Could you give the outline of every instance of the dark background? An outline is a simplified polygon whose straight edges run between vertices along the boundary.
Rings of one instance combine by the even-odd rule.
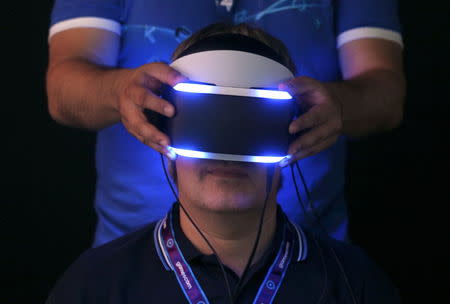
[[[347,195],[350,206],[350,233],[354,242],[365,249],[374,260],[382,266],[399,288],[405,303],[450,303],[450,218],[449,171],[450,167],[449,84],[449,45],[450,13],[448,0],[423,2],[402,0],[399,4],[405,46],[404,59],[408,84],[406,108],[403,124],[392,132],[372,136],[350,143],[349,150]],[[47,36],[51,1],[36,1],[35,7],[24,8],[29,3],[19,3],[13,8],[3,8],[4,40],[2,44],[3,63],[2,112],[3,134],[2,151],[7,153],[3,156],[2,201],[0,215],[0,303],[43,303],[49,290],[67,267],[90,245],[96,219],[92,204],[95,180],[94,161],[95,133],[57,125],[49,116],[46,108],[45,73],[47,62]]]

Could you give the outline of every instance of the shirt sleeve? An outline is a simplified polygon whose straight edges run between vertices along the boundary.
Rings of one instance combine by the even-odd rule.
[[[54,34],[68,29],[80,27],[87,27],[104,29],[111,31],[120,35],[121,23],[123,21],[124,11],[124,0],[55,0],[55,1],[51,15],[51,19],[49,35],[49,40]]]
[[[398,15],[398,4],[396,0],[336,0],[336,11],[337,48],[341,47],[345,43],[358,39],[365,38],[375,38],[386,39],[397,43],[403,46],[401,31],[401,27]]]

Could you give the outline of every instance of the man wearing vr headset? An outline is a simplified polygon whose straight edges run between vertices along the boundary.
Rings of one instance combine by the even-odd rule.
[[[404,87],[401,54],[402,44],[394,0],[364,0],[252,1],[248,0],[236,1],[148,1],[96,0],[88,2],[77,0],[55,0],[49,39],[50,55],[47,82],[50,112],[53,118],[62,124],[98,130],[96,157],[97,180],[95,202],[98,220],[94,244],[96,246],[134,230],[150,221],[160,218],[171,203],[168,188],[164,186],[163,173],[158,164],[159,152],[168,153],[169,137],[147,121],[143,113],[146,108],[170,117],[174,116],[174,107],[157,95],[162,84],[174,85],[186,78],[162,62],[169,62],[168,56],[176,46],[194,31],[219,20],[254,23],[280,39],[286,44],[298,69],[297,76],[279,87],[301,97],[309,110],[289,126],[292,135],[307,130],[291,146],[289,151],[302,167],[313,204],[323,226],[336,239],[347,239],[347,214],[344,196],[345,137],[363,135],[395,127],[402,118]],[[297,199],[292,182],[287,177],[278,197],[279,201],[290,218],[298,223],[312,225],[311,221],[296,203]]]
[[[89,249],[69,268],[53,289],[46,304],[61,304],[188,303],[360,303],[388,304],[400,303],[396,289],[385,275],[359,248],[325,237],[319,237],[291,223],[275,202],[281,169],[276,169],[272,190],[265,204],[268,168],[264,165],[178,157],[176,161],[176,170],[180,204],[175,204],[163,220],[98,247]],[[250,267],[245,271],[248,260],[258,234],[258,227],[264,211],[259,242]],[[214,255],[215,251],[220,261]]]
[[[97,248],[88,249],[69,269],[55,287],[46,304],[116,303],[255,303],[385,303],[398,303],[397,291],[379,268],[358,248],[303,229],[290,221],[277,202],[277,193],[280,189],[281,169],[277,163],[261,163],[257,160],[241,161],[223,160],[237,155],[211,153],[187,157],[179,155],[175,160],[169,160],[169,172],[177,187],[176,201],[163,219]],[[202,30],[181,44],[175,52],[173,66],[183,70],[197,81],[204,77],[211,79],[218,85],[241,77],[240,83],[245,82],[245,76],[236,74],[231,78],[218,72],[214,75],[214,67],[206,66],[207,73],[197,72],[203,68],[192,64],[197,59],[215,65],[219,57],[228,58],[227,65],[243,64],[242,58],[259,68],[267,64],[273,72],[271,76],[250,77],[249,83],[271,83],[293,67],[287,51],[281,42],[262,31],[243,24],[237,26],[214,24]],[[177,129],[180,120],[191,119],[177,106],[177,116],[168,128],[174,144],[179,145],[184,136],[190,137],[189,127]],[[264,102],[279,106],[277,97],[255,97],[236,100],[241,103],[254,103],[255,110]],[[203,91],[195,93],[187,91],[187,95],[198,94],[210,99],[205,102],[215,103],[214,94]],[[233,96],[244,97],[244,90],[227,96],[231,104]],[[217,136],[226,135],[227,130],[217,129]],[[233,122],[234,117],[224,117],[224,124]],[[176,99],[188,98],[183,91]],[[242,114],[237,105],[235,115]],[[212,113],[200,113],[204,116]]]

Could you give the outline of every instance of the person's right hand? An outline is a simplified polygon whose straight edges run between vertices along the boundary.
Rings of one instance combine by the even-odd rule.
[[[165,100],[159,97],[157,93],[163,84],[173,86],[188,79],[165,63],[149,63],[134,69],[124,71],[117,84],[118,100],[117,109],[120,114],[122,122],[128,131],[130,133],[142,142],[159,152],[168,155],[167,147],[170,143],[169,137],[148,121],[144,111],[146,109],[152,110],[170,118],[174,115],[175,110],[172,104]]]

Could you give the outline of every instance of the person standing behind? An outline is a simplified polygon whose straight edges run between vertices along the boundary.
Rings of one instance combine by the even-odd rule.
[[[290,147],[289,153],[293,155],[292,161],[298,160],[304,174],[316,212],[330,235],[341,240],[347,238],[347,211],[344,197],[345,139],[350,136],[361,136],[397,127],[402,118],[405,86],[402,68],[402,42],[396,10],[396,2],[391,0],[289,1],[151,1],[94,0],[89,3],[77,0],[56,0],[53,10],[49,38],[49,64],[47,74],[48,105],[51,116],[61,124],[98,131],[96,150],[97,179],[95,204],[98,220],[93,247],[118,237],[162,216],[170,204],[170,196],[159,161],[159,152],[166,154],[170,139],[145,119],[144,109],[150,109],[170,117],[174,114],[174,108],[157,95],[162,84],[173,85],[187,79],[168,66],[169,56],[179,43],[204,26],[221,20],[236,23],[245,22],[255,24],[283,41],[291,53],[298,72],[295,79],[279,86],[295,95],[308,106],[307,112],[291,124],[290,130],[293,134],[306,130]],[[290,219],[308,226],[314,225],[298,206],[292,182],[284,169],[284,185],[277,197]]]

